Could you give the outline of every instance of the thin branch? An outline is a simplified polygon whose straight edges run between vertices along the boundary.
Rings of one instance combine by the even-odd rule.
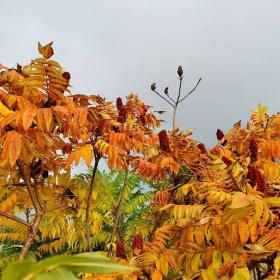
[[[183,77],[180,77],[179,79],[180,81],[178,94],[177,99],[175,105],[176,107],[178,105],[180,101],[178,100],[180,100],[181,92],[182,83]]]
[[[173,104],[158,92],[156,90],[152,91],[154,92],[163,99],[170,105],[174,108],[175,107],[174,104]]]
[[[180,103],[185,99],[192,93],[195,91],[202,79],[203,78],[199,78],[198,82],[197,83],[193,89],[188,93],[180,100],[179,99],[178,105]]]
[[[13,215],[0,211],[0,215],[8,219],[15,221],[24,225],[28,227],[29,228],[31,228],[31,224],[30,224],[27,222]]]
[[[38,189],[39,186],[38,185],[34,187],[35,191],[35,193],[36,199],[41,210],[42,212],[44,208],[45,208],[41,201]]]
[[[26,213],[25,211],[26,219],[27,223],[30,223],[30,208],[27,208]]]
[[[124,196],[128,181],[129,175],[129,169],[125,170],[125,175],[122,188],[121,191],[116,209],[117,209],[117,212],[116,212],[114,224],[110,240],[110,244],[111,243],[113,242],[117,232],[119,225],[120,217],[122,213],[122,208],[124,200]],[[108,254],[109,257],[111,257],[112,251],[112,245],[109,249]]]
[[[172,102],[174,102],[175,105],[176,101],[168,94],[165,95],[168,97]]]
[[[24,187],[27,185],[24,183],[10,183],[3,185],[3,188],[10,188],[20,186]]]
[[[94,168],[93,168],[90,185],[89,188],[89,192],[87,197],[86,216],[85,222],[86,228],[86,235],[87,245],[90,252],[92,252],[92,249],[90,239],[90,210],[92,199],[92,194],[94,189],[94,185],[97,169],[100,158],[100,157],[98,154],[95,158]]]
[[[27,256],[31,246],[32,246],[35,237],[39,227],[41,220],[43,216],[43,212],[38,212],[40,213],[36,213],[35,219],[32,225],[29,229],[28,237],[27,238],[24,245],[21,250],[19,257],[19,260],[24,260]]]
[[[36,197],[33,192],[31,179],[24,165],[21,161],[17,160],[17,164],[20,172],[23,177],[28,192],[31,200],[36,212],[37,213],[41,211],[41,207],[38,202],[36,198]]]

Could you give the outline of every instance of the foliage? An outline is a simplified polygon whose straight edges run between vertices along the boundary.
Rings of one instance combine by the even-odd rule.
[[[39,245],[38,250],[41,255],[63,252],[69,250],[72,252],[81,252],[86,250],[85,233],[84,229],[85,217],[85,211],[87,194],[91,179],[92,172],[92,168],[89,168],[88,172],[75,175],[73,179],[66,175],[65,178],[68,188],[65,194],[71,201],[71,207],[66,215],[53,219],[53,215],[47,216],[46,223],[42,223],[39,229],[41,233],[41,240],[43,243]],[[91,230],[91,246],[96,250],[105,249],[109,243],[113,225],[117,202],[121,189],[122,183],[124,179],[124,171],[118,172],[114,170],[110,172],[102,172],[98,171],[95,180],[95,189],[93,195],[93,205],[91,209],[90,221],[92,225]],[[120,225],[118,231],[118,239],[124,240],[130,245],[136,232],[140,232],[144,237],[149,233],[147,225],[149,222],[145,216],[150,208],[148,203],[152,195],[152,191],[144,192],[140,185],[141,181],[133,172],[129,177],[126,192],[124,198],[124,205]],[[146,222],[146,227],[140,226]]]
[[[81,253],[83,254],[58,256],[47,258],[36,263],[32,263],[31,261],[26,261],[16,262],[8,265],[6,269],[4,270],[2,280],[8,280],[13,279],[18,280],[22,279],[27,280],[44,280],[49,279],[53,280],[68,279],[78,279],[74,273],[74,272],[78,273],[85,272],[98,274],[102,274],[114,272],[124,272],[128,273],[136,269],[127,265],[119,264],[112,260],[105,257],[99,253]]]
[[[115,105],[100,96],[72,94],[70,90],[70,74],[51,58],[53,54],[52,43],[45,46],[39,44],[38,49],[43,58],[34,59],[30,64],[12,69],[1,67],[0,77],[0,239],[3,243],[0,250],[2,266],[17,258],[22,260],[32,255],[34,260],[44,259],[33,265],[27,260],[24,269],[21,263],[10,264],[6,271],[35,269],[41,265],[73,258],[69,255],[45,259],[49,255],[65,253],[100,251],[122,264],[128,264],[139,268],[130,274],[114,273],[119,269],[107,271],[105,275],[81,273],[78,277],[85,279],[153,279],[203,279],[278,279],[280,267],[280,199],[280,114],[268,116],[267,108],[260,105],[251,114],[250,120],[244,128],[239,120],[226,134],[217,129],[217,145],[210,149],[191,137],[192,131],[181,131],[175,126],[177,106],[196,90],[201,78],[189,93],[180,95],[184,71],[178,66],[179,89],[177,97],[172,97],[167,87],[162,95],[157,90],[154,82],[150,89],[173,108],[173,129],[156,131],[162,122],[150,111],[150,107],[142,102],[136,94],[128,94],[125,102],[118,96]],[[70,166],[79,164],[82,159],[89,168],[88,172],[72,176]],[[60,274],[71,279],[64,266],[51,274]],[[109,171],[100,172],[99,162],[106,162]]]

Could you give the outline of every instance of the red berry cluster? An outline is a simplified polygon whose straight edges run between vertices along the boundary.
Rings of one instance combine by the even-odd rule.
[[[116,101],[116,104],[119,114],[117,121],[121,123],[125,123],[127,118],[127,113],[122,101],[122,100],[119,96]]]
[[[143,240],[141,235],[140,234],[136,234],[133,241],[132,246],[133,250],[133,254],[135,257],[136,253],[135,255],[135,249],[138,249],[141,253],[143,250]]]
[[[119,258],[123,259],[127,259],[127,257],[124,245],[122,241],[121,240],[117,240],[116,245],[116,257]]]
[[[222,130],[218,129],[216,133],[217,139],[220,141],[224,138],[224,134]]]
[[[253,162],[257,161],[258,155],[258,145],[255,139],[255,137],[251,137],[249,145],[249,149],[251,154],[250,157],[251,155],[251,161]]]
[[[200,150],[202,154],[206,154],[207,152],[205,145],[203,143],[199,143],[197,146],[199,150]]]
[[[257,186],[257,190],[262,191],[260,192],[266,193],[268,189],[268,185],[265,180],[263,176],[259,170],[254,166],[250,165],[252,166],[248,166],[248,172],[247,177],[250,181],[250,184],[253,186]]]

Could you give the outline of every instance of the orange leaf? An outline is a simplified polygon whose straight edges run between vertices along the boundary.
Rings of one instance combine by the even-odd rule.
[[[160,263],[161,271],[164,276],[167,276],[168,272],[168,263],[165,256],[164,255],[160,257]]]
[[[38,43],[38,50],[40,54],[42,54],[45,59],[48,59],[54,54],[52,46],[53,42],[51,42],[48,44],[44,46],[43,47],[39,41]]]
[[[19,157],[21,150],[21,141],[22,135],[15,131],[9,131],[6,136],[3,144],[3,148],[2,157],[5,158],[9,158],[10,166],[13,167],[16,161]]]
[[[248,240],[250,236],[249,227],[246,221],[242,220],[239,223],[238,229],[239,233],[240,240],[242,245],[246,243],[247,243]]]
[[[87,118],[87,108],[75,108],[74,115],[74,120],[77,124],[78,127],[83,127],[85,125]]]
[[[36,116],[37,109],[33,108],[29,108],[23,112],[22,115],[22,125],[24,130],[27,131],[28,129],[31,125],[35,116]]]
[[[49,108],[41,108],[43,109],[38,109],[37,114],[38,124],[38,128],[41,129],[48,131],[50,131],[51,127],[52,119],[52,110]]]
[[[18,106],[19,109],[24,111],[25,110],[29,109],[30,108],[36,108],[32,103],[25,98],[21,96],[17,96],[17,100]]]

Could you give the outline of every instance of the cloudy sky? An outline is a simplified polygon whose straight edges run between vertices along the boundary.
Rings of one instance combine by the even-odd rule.
[[[178,83],[176,76],[177,65],[182,64],[185,71],[183,88],[186,92],[192,88],[200,76],[203,80],[196,93],[179,109],[178,122],[182,129],[195,128],[195,137],[209,146],[216,142],[215,134],[217,127],[226,130],[236,121],[240,119],[247,121],[251,109],[255,108],[259,102],[269,106],[269,113],[279,112],[280,98],[279,92],[280,64],[280,0],[236,0],[232,1],[218,0],[104,0],[81,0],[77,1],[63,0],[6,1],[0,0],[0,63],[10,67],[17,63],[25,64],[37,55],[37,40],[44,44],[54,40],[55,55],[54,59],[58,60],[67,71],[71,72],[73,91],[91,94],[98,93],[112,100],[119,96],[124,97],[131,91],[139,93],[142,99],[153,106],[156,111],[169,108],[150,91],[150,84],[155,81],[160,90],[169,85],[171,94],[176,92]],[[171,114],[166,113],[165,118],[170,120]],[[171,122],[167,121],[166,127],[171,128]]]

